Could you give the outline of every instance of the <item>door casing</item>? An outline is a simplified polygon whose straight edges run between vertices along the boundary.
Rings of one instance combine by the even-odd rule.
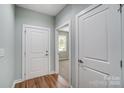
[[[58,39],[58,30],[63,27],[67,25],[69,26],[69,32],[68,30],[69,36],[69,84],[71,88],[71,64],[72,66],[71,61],[72,61],[71,58],[71,20],[70,20],[68,21],[67,21],[61,25],[57,27],[56,26],[55,33],[55,69],[56,73],[59,73],[59,62],[58,49],[58,41],[57,43]]]
[[[50,74],[50,28],[46,27],[35,26],[24,24],[23,25],[22,38],[22,81],[26,79],[25,75],[26,71],[26,54],[25,56],[26,52],[26,28],[31,28],[40,29],[44,29],[48,31],[48,35],[49,39],[48,38],[49,42],[49,44],[48,48],[49,46],[48,50],[49,52],[48,59],[49,61],[48,62],[49,66],[47,67],[49,67],[48,74]]]
[[[124,65],[123,62],[124,64],[124,5],[122,5],[122,9],[121,18],[121,24],[122,36],[122,42],[121,40],[122,44],[122,49],[121,47],[122,51],[122,81],[123,79],[122,83],[122,87],[124,87],[124,67],[123,69]]]

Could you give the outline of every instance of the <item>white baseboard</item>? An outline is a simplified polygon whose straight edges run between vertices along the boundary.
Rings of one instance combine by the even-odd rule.
[[[17,79],[19,80],[15,80],[12,85],[11,88],[14,88],[16,83],[22,82],[24,80],[20,79]]]
[[[71,88],[73,88],[72,84],[70,87]]]
[[[51,71],[51,72],[48,73],[50,74],[55,74],[56,72],[55,71]]]

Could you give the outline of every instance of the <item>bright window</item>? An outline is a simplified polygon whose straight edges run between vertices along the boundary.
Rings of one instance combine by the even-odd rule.
[[[59,35],[59,50],[60,52],[68,50],[67,49],[67,44],[66,46],[67,42],[67,39],[65,35]]]

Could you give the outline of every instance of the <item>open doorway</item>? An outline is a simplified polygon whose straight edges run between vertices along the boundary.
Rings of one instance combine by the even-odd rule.
[[[60,26],[56,28],[56,72],[66,80],[71,87],[71,36],[70,32],[71,34],[70,25],[70,21],[67,22]]]
[[[59,31],[58,34],[58,47],[59,45],[58,49],[59,51],[58,50],[59,54],[59,74],[67,81],[69,81],[69,53],[68,49],[69,51],[69,46],[68,41],[69,43],[69,37],[68,39],[69,32],[61,31]]]

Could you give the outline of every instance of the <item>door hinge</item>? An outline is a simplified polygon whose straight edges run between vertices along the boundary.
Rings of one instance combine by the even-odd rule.
[[[120,66],[122,69],[123,66],[122,59],[120,62]]]
[[[124,5],[124,4],[120,4],[120,6],[118,10],[121,14],[122,12],[122,8]]]

